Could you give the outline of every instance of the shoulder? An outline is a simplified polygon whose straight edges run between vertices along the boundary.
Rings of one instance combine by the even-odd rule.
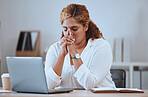
[[[109,42],[107,40],[100,38],[96,39],[93,39],[95,40],[89,39],[88,44],[89,42],[89,44],[94,46],[97,47],[110,46]]]
[[[59,52],[61,48],[60,43],[60,41],[59,41],[57,42],[56,42],[50,45],[49,50],[48,48],[48,53],[50,51]]]
[[[50,48],[60,48],[61,46],[60,45],[60,41],[58,41],[50,45]]]

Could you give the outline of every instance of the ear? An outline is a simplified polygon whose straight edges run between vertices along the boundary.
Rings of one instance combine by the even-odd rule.
[[[88,29],[89,25],[89,23],[87,22],[84,27],[85,33]]]

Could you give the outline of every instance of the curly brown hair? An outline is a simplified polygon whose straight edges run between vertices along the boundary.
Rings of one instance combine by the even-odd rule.
[[[101,36],[104,40],[104,38],[98,27],[97,28],[96,23],[95,25],[91,19],[90,21],[89,13],[86,7],[84,6],[86,5],[75,4],[71,4],[66,7],[64,8],[63,9],[60,15],[60,19],[61,25],[63,24],[64,20],[65,20],[71,17],[75,18],[77,22],[83,25],[84,27],[86,23],[89,23],[89,26],[87,31],[86,32],[86,39],[87,41],[91,38],[94,39],[101,38]],[[62,34],[61,38],[64,36],[63,31]]]

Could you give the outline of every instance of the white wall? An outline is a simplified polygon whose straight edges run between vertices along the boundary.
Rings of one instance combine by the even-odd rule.
[[[1,39],[0,41],[0,61],[1,59]],[[0,40],[1,38],[1,20],[0,22]],[[0,63],[1,65],[1,61]]]
[[[1,20],[0,22],[0,75],[1,73]],[[1,83],[1,77],[0,79],[0,83]],[[1,85],[2,84],[0,84],[0,85]]]
[[[78,3],[86,5],[90,13],[90,15],[91,19],[95,22],[100,29],[106,39],[110,39],[114,37],[126,37],[131,39],[131,61],[146,62],[148,62],[148,50],[147,52],[148,46],[148,26],[148,0],[0,0],[0,10],[1,32],[0,34],[1,38],[1,49],[2,61],[1,72],[7,72],[7,67],[5,61],[5,57],[8,56],[15,56],[15,52],[16,46],[17,41],[20,30],[40,30],[41,32],[41,55],[43,56],[44,49],[48,46],[52,44],[54,42],[59,40],[60,39],[61,31],[60,18],[59,16],[62,9],[64,7],[73,2],[74,3]]]

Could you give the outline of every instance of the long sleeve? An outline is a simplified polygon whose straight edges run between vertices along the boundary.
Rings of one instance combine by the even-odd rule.
[[[54,63],[58,55],[58,51],[55,45],[51,45],[48,51],[46,56],[45,67],[45,72],[47,84],[48,85],[48,89],[54,89],[56,86],[60,85],[61,81],[59,76],[55,73],[52,67],[52,66]]]
[[[86,89],[90,89],[96,87],[96,86],[101,84],[101,83],[105,77],[109,72],[111,67],[112,61],[112,53],[111,48],[108,42],[104,42],[100,47],[100,45],[96,47],[92,53],[94,53],[91,55],[93,55],[90,60],[91,61],[84,61],[83,63],[75,73],[74,76],[77,80],[79,83],[80,84]],[[88,56],[87,54],[86,56]]]
[[[114,82],[113,82],[111,77],[110,70],[112,62],[112,52],[111,48],[109,44],[106,40],[101,39],[97,39],[93,40],[90,39],[87,45],[81,54],[81,58],[83,62],[83,64],[76,70],[78,71],[73,71],[73,68],[71,68],[69,55],[66,55],[64,61],[63,66],[62,73],[61,77],[56,74],[52,67],[52,66],[54,63],[60,52],[61,48],[59,42],[52,45],[50,47],[46,55],[45,68],[45,72],[48,88],[49,89],[53,89],[59,86],[59,87],[68,88],[81,88],[90,89],[96,87],[115,87]]]

